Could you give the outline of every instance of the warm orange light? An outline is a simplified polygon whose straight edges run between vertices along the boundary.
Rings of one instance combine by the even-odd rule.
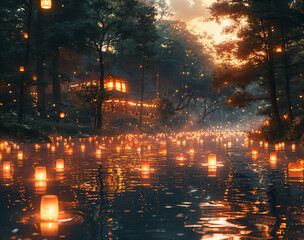
[[[61,112],[60,114],[60,118],[64,118],[65,117],[65,113]]]
[[[190,147],[189,152],[190,155],[193,155],[194,153],[194,148],[192,147]]]
[[[297,161],[299,162],[289,163],[288,166],[288,173],[289,177],[303,177],[303,165],[301,161]]]
[[[85,145],[83,143],[81,146],[81,151],[85,151]]]
[[[41,148],[39,144],[35,144],[35,149],[38,150]]]
[[[56,148],[56,146],[54,145],[51,146],[51,151],[54,152],[55,152]]]
[[[7,153],[11,153],[11,146],[7,146],[6,149],[6,151]]]
[[[18,160],[22,160],[23,158],[23,151],[18,151],[18,152],[17,156]]]
[[[229,97],[228,102],[229,103],[233,102],[232,101]]]
[[[282,46],[281,45],[277,45],[275,50],[277,53],[281,53],[282,51]]]
[[[58,199],[56,195],[43,195],[41,199],[40,211],[41,217],[42,220],[46,220],[53,221],[58,219],[59,215],[59,208]]]
[[[63,171],[64,169],[64,159],[57,159],[56,162],[56,170],[59,171]]]
[[[46,181],[35,181],[35,190],[36,194],[45,194],[46,190]]]
[[[58,235],[58,223],[56,222],[41,222],[40,225],[41,235],[43,236],[47,236],[54,237]]]
[[[120,152],[121,148],[120,146],[116,146],[116,151],[119,152]]]
[[[217,164],[216,155],[214,154],[209,154],[208,159],[208,166],[216,166]]]
[[[5,172],[9,172],[11,167],[10,164],[10,162],[8,161],[3,161],[3,171]]]
[[[256,148],[252,148],[252,155],[258,155],[258,149]]]
[[[266,141],[264,144],[264,149],[268,149],[268,143]]]
[[[216,177],[216,174],[217,168],[218,167],[209,165],[208,168],[208,177]]]
[[[52,0],[41,0],[41,8],[46,9],[51,9],[52,7]]]
[[[185,159],[185,158],[184,154],[180,154],[180,155],[177,159],[177,160],[184,161]]]
[[[292,151],[295,151],[296,147],[296,145],[294,144],[292,144]]]
[[[232,143],[230,139],[227,144],[229,148],[232,146]]]
[[[24,66],[20,66],[20,72],[24,72],[25,69]]]
[[[270,155],[270,160],[273,161],[277,161],[277,153],[275,152],[271,152]]]
[[[28,37],[28,33],[24,33],[24,38],[27,39]]]
[[[36,167],[35,172],[35,180],[40,181],[46,181],[46,167]]]
[[[96,149],[96,155],[101,155],[101,149]]]

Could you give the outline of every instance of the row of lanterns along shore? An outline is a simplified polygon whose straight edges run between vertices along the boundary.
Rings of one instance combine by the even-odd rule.
[[[42,195],[41,199],[40,208],[41,234],[45,236],[56,236],[58,232],[58,219],[60,218],[58,197],[55,195],[45,195],[47,182],[47,172],[45,166],[40,166],[35,168],[35,188],[37,193]],[[191,133],[164,135],[158,135],[154,137],[148,136],[148,137],[159,143],[160,148],[157,153],[167,155],[166,138],[169,138],[173,144],[180,145],[186,145],[188,140],[194,140],[201,144],[204,142],[203,137],[215,137],[214,140],[218,142],[228,138],[226,147],[232,147],[232,142],[229,138],[236,137],[236,143],[240,140],[237,138],[244,135],[241,133],[236,134],[213,132],[200,132],[195,134]],[[126,141],[125,148],[131,150],[133,145],[135,146],[137,152],[141,152],[142,148],[139,146],[140,140],[147,136],[145,135],[134,135],[130,134],[125,136]],[[72,141],[71,137],[64,139],[61,137],[55,139],[55,144],[47,143],[46,146],[52,152],[56,152],[56,146],[59,146],[59,141],[63,141],[65,151],[72,154],[73,150],[74,142],[68,144],[68,140]],[[290,177],[303,177],[303,170],[304,160],[300,160],[295,163],[289,163],[288,168]],[[208,177],[216,177],[217,173],[217,167],[222,165],[218,164],[216,155],[212,153],[208,155]],[[149,161],[142,161],[141,169],[143,178],[149,178],[149,172],[154,170],[150,167]],[[96,158],[100,157],[105,146],[96,141],[97,137],[89,137],[88,140],[91,144],[94,140],[97,146],[96,151]],[[3,161],[3,176],[9,177],[11,169],[10,161]],[[64,172],[64,159],[56,159],[56,172]],[[0,149],[10,153],[11,151],[11,146],[6,142],[0,142]],[[272,165],[276,165],[277,159],[277,152],[270,152],[269,158]],[[22,160],[24,156],[23,151],[19,150],[19,145],[13,145],[13,148],[18,149],[17,156],[17,160]],[[286,147],[284,143],[274,145],[276,151],[282,150]],[[189,147],[188,155],[192,156],[196,153],[194,147]],[[251,152],[253,156],[258,156],[258,148],[252,148]],[[80,146],[80,150],[84,152],[87,144],[83,143]],[[268,143],[260,142],[260,146],[268,149]],[[185,160],[185,156],[182,154],[176,159],[181,161]],[[35,144],[35,148],[38,152],[41,148],[41,144]],[[120,153],[122,146],[120,145],[116,145],[116,151]],[[115,139],[113,138],[103,138],[103,140],[108,140],[109,144]],[[79,138],[79,142],[88,141]],[[293,143],[292,149],[294,152],[295,146]],[[245,144],[249,140],[245,137]],[[122,136],[118,136],[117,139],[122,139]],[[151,146],[147,148],[150,150]]]

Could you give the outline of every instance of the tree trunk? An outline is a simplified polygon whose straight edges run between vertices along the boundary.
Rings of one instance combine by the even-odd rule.
[[[288,70],[288,62],[286,49],[287,47],[284,30],[282,23],[280,26],[281,28],[282,44],[284,64],[285,85],[286,99],[287,100],[288,114],[289,120],[292,121],[293,117],[292,107],[291,104],[290,87],[290,80]]]
[[[269,44],[268,63],[268,78],[269,96],[272,108],[272,117],[277,127],[281,126],[281,122],[278,107],[277,103],[276,86],[275,78],[274,74],[273,57],[273,52],[272,33],[272,29],[270,25],[268,28]]]
[[[19,106],[18,119],[18,123],[22,123],[24,119],[24,105],[25,85],[25,81],[29,59],[30,47],[31,27],[31,23],[32,11],[31,13],[32,5],[30,0],[29,10],[29,14],[27,20],[27,31],[28,37],[26,41],[26,49],[23,66],[24,66],[24,71],[21,75],[20,79],[19,94]]]
[[[44,65],[45,61],[44,46],[43,17],[42,13],[40,8],[39,7],[37,12],[38,16],[38,19],[41,25],[41,26],[38,30],[36,38],[37,59],[36,65],[37,79],[37,85],[38,105],[38,112],[39,110],[41,118],[46,118],[46,93],[45,74]]]
[[[102,96],[103,98],[102,94],[104,93],[104,69],[103,56],[101,51],[100,49],[99,56],[99,63],[100,71],[99,88],[98,99],[97,116],[97,129],[101,129],[102,127],[102,105],[103,101]]]
[[[58,72],[59,64],[59,50],[57,47],[54,54],[52,57],[52,65],[53,69],[52,76],[52,91],[53,103],[55,104],[56,114],[56,118],[57,118],[61,117],[59,116],[61,111],[61,89],[59,75],[59,70]]]
[[[144,85],[145,71],[145,56],[143,56],[142,61],[142,69],[141,84],[141,99],[140,112],[140,116],[139,127],[141,130],[142,124],[142,120],[143,104],[144,89]]]

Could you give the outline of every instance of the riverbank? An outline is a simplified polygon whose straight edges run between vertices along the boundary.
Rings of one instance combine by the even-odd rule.
[[[276,127],[274,123],[271,121],[266,120],[263,126],[256,131],[253,131],[247,132],[248,137],[256,141],[263,141],[271,143],[276,143],[283,142],[291,144],[293,143],[298,144],[302,144],[304,141],[304,116],[297,116],[291,121],[286,120],[288,119],[284,119],[281,121],[281,125],[280,127]]]

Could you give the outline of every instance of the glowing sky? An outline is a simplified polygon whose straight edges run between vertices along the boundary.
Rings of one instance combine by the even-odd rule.
[[[214,21],[210,21],[210,15],[207,7],[217,0],[167,0],[170,5],[172,14],[173,14],[173,18],[183,20],[188,23],[189,27],[199,33],[203,32],[207,32],[208,35],[212,35],[216,43],[218,43],[226,39],[228,37],[221,34],[223,28],[229,24],[229,20],[225,21],[220,25]]]

